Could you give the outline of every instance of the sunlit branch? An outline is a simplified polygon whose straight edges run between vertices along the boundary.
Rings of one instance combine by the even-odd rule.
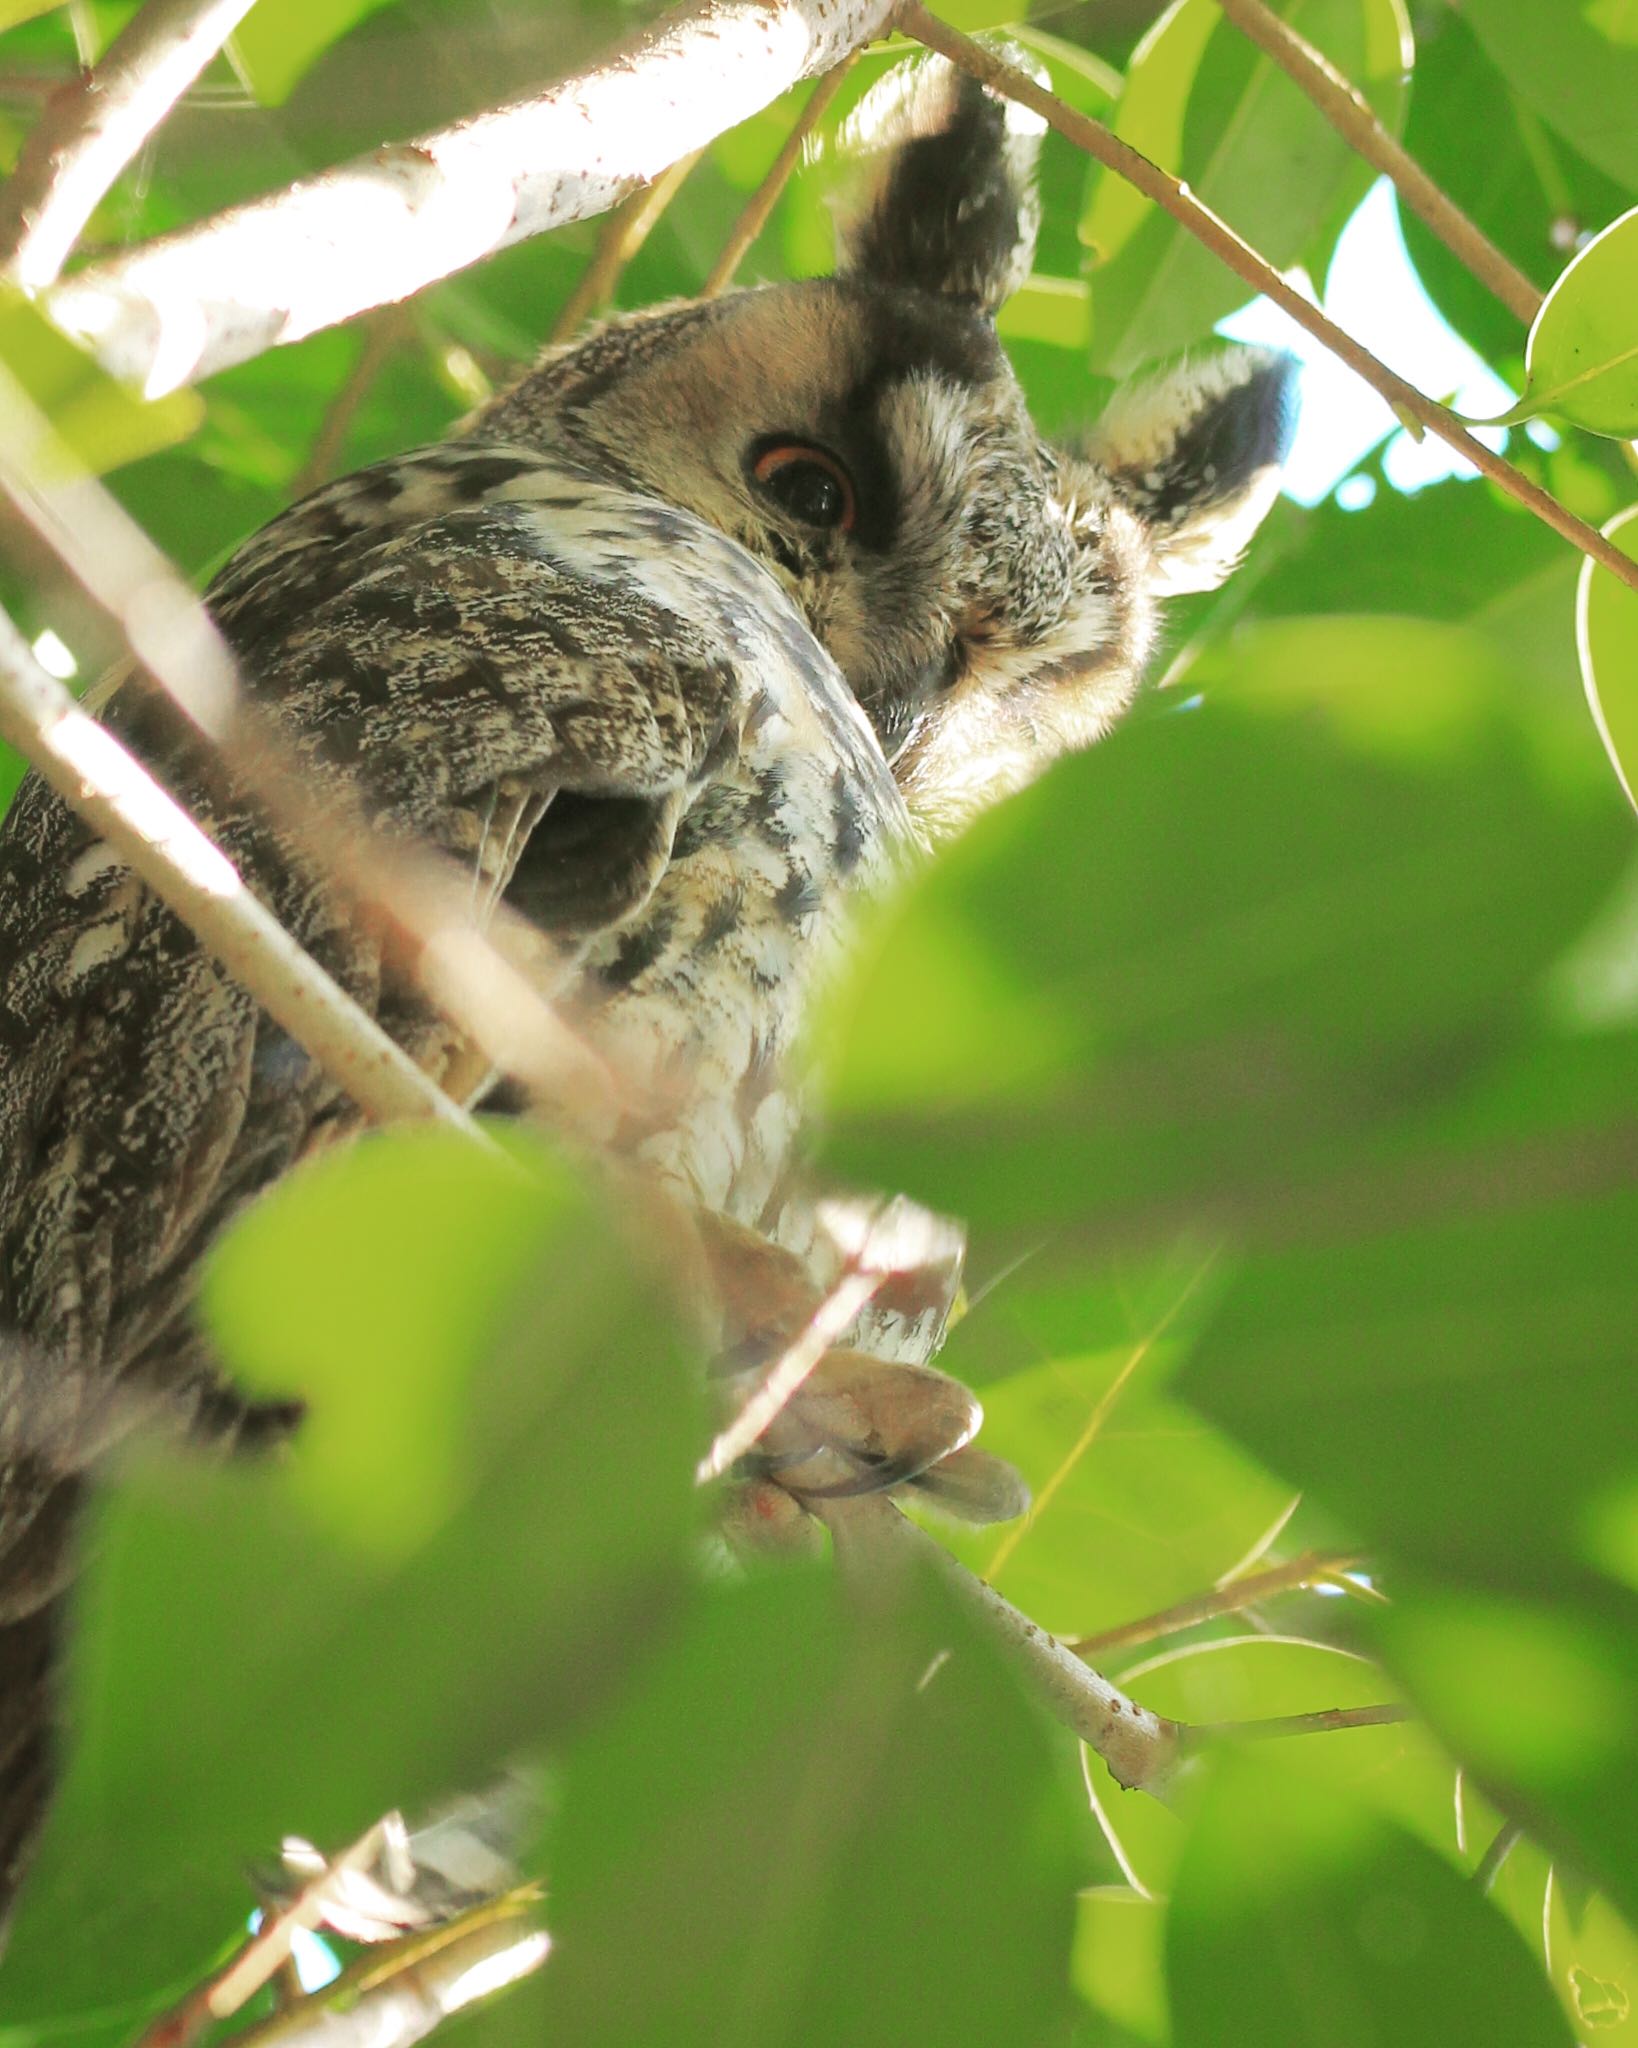
[[[92,70],[68,82],[49,99],[0,192],[0,270],[31,290],[52,283],[92,214],[128,162],[217,52],[251,6],[253,0],[147,0]]]
[[[733,225],[723,249],[698,295],[705,299],[714,298],[731,285],[745,257],[767,224],[780,196],[800,162],[804,146],[832,102],[854,60],[851,55],[818,82],[792,126],[774,162]]]
[[[1105,126],[1071,108],[1027,75],[928,12],[917,0],[904,0],[896,15],[897,26],[1008,97],[1031,108],[1066,138],[1122,177],[1204,244],[1253,290],[1269,298],[1386,399],[1401,420],[1426,428],[1567,540],[1631,588],[1638,589],[1638,565],[1595,528],[1581,520],[1472,434],[1454,414],[1400,377],[1323,314],[1182,183],[1147,159]]]
[[[43,416],[0,365],[0,493],[95,606],[114,622],[138,665],[218,753],[228,769],[310,859],[377,920],[401,965],[494,1067],[513,1076],[542,1102],[576,1104],[578,1128],[608,1123],[619,1092],[610,1070],[557,1016],[528,977],[494,942],[511,925],[494,911],[486,933],[472,923],[471,878],[429,853],[383,848],[344,789],[333,785],[316,792],[292,761],[280,734],[241,692],[234,658],[202,602],[138,525],[97,480],[65,471],[66,457]],[[351,1082],[295,1028],[292,1033],[351,1093]],[[516,940],[538,964],[544,941],[524,927]]]
[[[802,78],[822,72],[891,25],[891,0],[693,0],[578,77],[407,143],[387,145],[362,158],[93,266],[52,293],[53,314],[94,346],[106,366],[158,394],[411,293],[517,241],[601,212],[772,101]]]
[[[807,1324],[763,1376],[729,1424],[716,1437],[696,1469],[696,1481],[703,1485],[722,1475],[762,1437],[801,1388],[827,1351],[837,1345],[887,1277],[885,1273],[866,1271],[854,1266],[844,1272],[818,1305]]]
[[[1260,0],[1217,0],[1225,15],[1277,63],[1366,162],[1389,178],[1404,201],[1459,260],[1511,312],[1528,327],[1541,305],[1543,294],[1426,173],[1384,126],[1361,92],[1318,50]]]
[[[415,1933],[359,1957],[330,1984],[231,2038],[235,2048],[376,2048],[409,2048],[457,2011],[537,1971],[549,1957],[548,1933],[528,1921],[539,1893],[527,1886],[481,1905],[433,1929]]]
[[[1190,1730],[1141,1706],[963,1566],[882,1495],[842,1499],[815,1499],[808,1504],[831,1530],[841,1562],[875,1570],[894,1549],[924,1556],[940,1570],[1027,1680],[1048,1710],[1101,1757],[1119,1784],[1165,1801],[1184,1755]]]
[[[700,156],[696,151],[673,164],[645,190],[632,196],[606,221],[592,258],[559,312],[547,339],[554,344],[570,339],[587,319],[600,311],[611,301],[622,273],[636,257]]]
[[[1094,1657],[1116,1649],[1134,1647],[1187,1629],[1210,1619],[1242,1611],[1280,1593],[1331,1582],[1358,1562],[1357,1556],[1347,1552],[1309,1553],[1286,1563],[1237,1579],[1147,1616],[1086,1637],[1076,1638],[1068,1646],[1078,1655]]]
[[[12,621],[0,612],[0,734],[116,850],[278,1023],[375,1119],[433,1118],[482,1136],[469,1119],[289,936],[245,886],[235,868],[146,770],[41,667]]]

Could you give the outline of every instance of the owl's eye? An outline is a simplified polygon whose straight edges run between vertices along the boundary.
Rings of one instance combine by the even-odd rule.
[[[763,449],[753,461],[752,474],[766,495],[800,523],[824,530],[850,531],[857,517],[853,485],[844,467],[824,449],[800,442],[776,442]]]

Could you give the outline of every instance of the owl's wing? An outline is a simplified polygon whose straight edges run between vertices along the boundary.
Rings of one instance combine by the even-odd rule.
[[[535,840],[513,833],[495,888],[524,857],[530,910],[564,932],[591,933],[631,913],[663,872],[681,808],[737,742],[756,632],[738,616],[756,597],[689,572],[695,521],[539,465],[508,473],[509,499],[439,504],[419,518],[380,522],[346,578],[318,578],[307,603],[287,547],[265,588],[230,569],[221,611],[259,701],[277,717],[314,782],[348,784],[375,826],[474,857],[502,791],[534,795]],[[189,1268],[227,1213],[286,1167],[335,1103],[334,1091],[141,883],[37,783],[26,788],[0,842],[0,1322],[63,1361],[104,1359],[113,1372],[156,1343],[178,1312]],[[212,787],[209,766],[152,700],[121,692],[110,720],[216,832],[256,892],[363,1004],[394,1029],[404,1014],[383,988],[379,955],[264,816]],[[312,505],[289,516],[296,528],[322,528]]]

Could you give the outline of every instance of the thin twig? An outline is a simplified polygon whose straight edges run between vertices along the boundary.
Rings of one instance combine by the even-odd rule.
[[[1630,587],[1638,591],[1638,565],[1595,528],[1578,519],[1510,463],[1484,445],[1454,415],[1391,370],[1311,304],[1189,189],[1096,121],[1072,109],[1025,74],[928,12],[919,0],[903,0],[895,20],[904,31],[1002,93],[1037,112],[1066,138],[1114,171],[1169,214],[1215,254],[1253,290],[1269,298],[1383,396],[1401,418],[1427,428],[1567,540]]]
[[[602,212],[670,166],[889,28],[893,0],[689,0],[587,72],[525,100],[489,110],[412,142],[395,144],[91,267],[52,292],[54,316],[93,346],[106,366],[156,395],[421,289],[514,242]]]
[[[1365,161],[1390,179],[1403,200],[1458,259],[1511,312],[1528,327],[1542,304],[1543,294],[1426,173],[1383,125],[1362,93],[1317,49],[1259,0],[1217,0],[1224,14],[1279,65]]]
[[[95,479],[65,472],[66,456],[44,417],[0,364],[0,492],[96,607],[114,622],[139,666],[218,753],[231,775],[269,810],[284,831],[381,925],[397,956],[441,1013],[453,1020],[493,1066],[518,1078],[540,1101],[574,1106],[573,1126],[610,1123],[620,1092],[610,1069],[558,1017],[525,973],[493,942],[508,921],[492,911],[487,934],[471,923],[471,879],[425,850],[382,847],[343,787],[315,790],[295,767],[281,734],[241,691],[235,659],[205,606],[139,526]],[[541,936],[523,926],[518,942],[540,956]]]
[[[297,944],[246,887],[232,864],[137,761],[41,667],[12,621],[0,612],[0,734],[96,829],[285,1030],[376,1120],[430,1117],[483,1138],[477,1127]]]
[[[721,1476],[763,1436],[797,1393],[827,1351],[835,1346],[888,1277],[853,1265],[846,1269],[819,1303],[808,1323],[767,1371],[727,1426],[717,1435],[696,1470],[696,1482],[704,1485]]]
[[[413,329],[413,317],[402,303],[382,310],[365,322],[359,356],[329,402],[306,459],[289,486],[291,499],[296,501],[329,479],[338,466],[348,433],[360,409],[398,347]]]
[[[1351,1729],[1401,1724],[1415,1718],[1411,1709],[1401,1703],[1389,1703],[1353,1708],[1341,1708],[1243,1721],[1188,1725],[1187,1733],[1189,1744],[1274,1739]]]
[[[1152,1614],[1093,1635],[1074,1639],[1068,1646],[1078,1655],[1095,1657],[1116,1649],[1133,1647],[1185,1630],[1207,1620],[1239,1612],[1279,1593],[1330,1581],[1358,1562],[1356,1554],[1310,1552],[1288,1562],[1230,1582]]]
[[[1472,1883],[1482,1892],[1489,1892],[1512,1850],[1522,1837],[1523,1829],[1515,1820],[1505,1820],[1491,1841],[1472,1874]]]
[[[1026,1517],[1004,1536],[988,1563],[986,1576],[994,1580],[1047,1510],[1055,1496],[1092,1445],[1131,1380],[1212,1269],[1217,1255],[1212,1251],[1191,1276],[1151,1329],[1144,1333],[1093,1408],[1077,1438],[1039,1492]]]
[[[928,1559],[949,1581],[1030,1681],[1047,1709],[1099,1754],[1120,1785],[1144,1791],[1164,1803],[1182,1761],[1189,1730],[1141,1706],[964,1567],[930,1536],[905,1518],[885,1495],[813,1500],[809,1505],[830,1529],[844,1563],[850,1559],[874,1570],[889,1546]]]
[[[772,166],[735,221],[723,249],[697,296],[710,300],[731,285],[744,258],[765,227],[779,199],[801,159],[804,146],[831,103],[857,56],[854,52],[818,81],[790,130]]]
[[[233,2048],[410,2048],[440,2023],[476,2000],[536,1972],[549,1957],[549,1935],[526,1920],[539,1894],[526,1886],[433,1929],[422,1931],[360,1957],[329,1984],[289,2008],[232,2037]]]
[[[696,150],[669,167],[644,190],[632,195],[607,219],[591,259],[559,313],[547,338],[552,345],[571,339],[588,318],[602,311],[613,297],[621,275],[637,255],[701,155]]]
[[[52,284],[97,205],[171,108],[209,63],[248,10],[253,0],[147,0],[92,70],[72,79],[50,98],[0,193],[0,270],[30,290]]]

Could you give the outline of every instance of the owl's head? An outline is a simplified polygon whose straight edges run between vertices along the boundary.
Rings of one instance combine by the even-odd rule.
[[[863,174],[841,221],[836,277],[771,286],[620,318],[552,355],[489,413],[485,427],[554,444],[712,522],[764,562],[792,594],[868,713],[912,808],[930,830],[946,829],[1108,729],[1137,689],[1162,596],[1214,587],[1231,569],[1274,497],[1294,414],[1294,363],[1271,352],[1233,347],[1122,392],[1080,440],[1056,447],[1038,435],[996,333],[995,312],[1030,270],[1039,211],[1033,178],[1040,123],[935,58],[900,68],[861,107],[850,136]]]

